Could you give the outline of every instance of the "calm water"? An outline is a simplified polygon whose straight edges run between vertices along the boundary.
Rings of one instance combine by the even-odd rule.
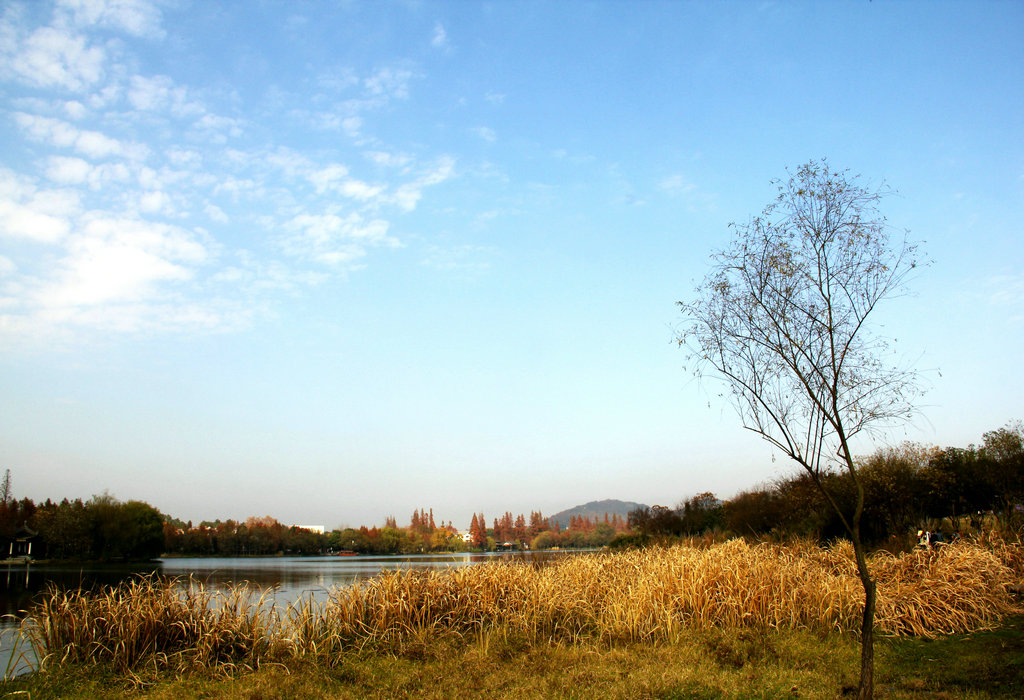
[[[7,668],[12,656],[16,625],[35,598],[50,585],[66,588],[89,588],[114,585],[134,575],[156,573],[167,578],[196,579],[211,588],[244,583],[256,589],[272,589],[272,597],[279,607],[308,596],[318,601],[325,600],[330,589],[352,585],[385,571],[398,570],[428,570],[467,566],[502,559],[520,559],[542,561],[573,555],[575,552],[518,552],[514,553],[458,553],[398,556],[207,558],[174,558],[143,566],[108,566],[93,564],[71,566],[37,565],[0,568],[0,611],[4,616],[0,622],[0,676]],[[16,665],[21,672],[31,669],[32,659],[23,659]]]

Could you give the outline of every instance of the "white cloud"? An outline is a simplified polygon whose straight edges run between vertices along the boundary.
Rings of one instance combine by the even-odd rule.
[[[309,100],[304,133],[319,139],[317,145],[276,149],[272,135],[262,144],[232,140],[233,149],[217,145],[242,136],[255,139],[277,127],[272,119],[289,115],[289,100],[248,110],[243,96],[206,93],[167,75],[155,74],[150,60],[158,43],[124,40],[124,34],[148,39],[162,35],[162,3],[139,0],[50,0],[56,7],[49,27],[30,25],[42,12],[0,12],[0,81],[34,85],[8,102],[17,146],[38,155],[23,160],[19,175],[0,169],[0,244],[0,319],[0,345],[9,344],[13,334],[47,328],[71,337],[99,329],[129,332],[211,327],[253,317],[244,309],[261,305],[270,295],[311,285],[360,265],[372,254],[400,246],[394,217],[417,208],[427,188],[451,178],[455,170],[452,158],[425,161],[401,151],[406,143],[390,144],[380,139],[372,113],[409,97],[416,70],[412,62],[361,72],[314,65],[310,80],[294,88],[320,91]],[[435,25],[434,47],[447,51],[450,41],[442,23]],[[229,248],[243,239],[261,254],[240,262],[243,252]],[[198,225],[205,225],[226,237],[222,250]],[[230,116],[244,114],[268,120],[250,133],[248,121]],[[325,138],[308,125],[313,118],[336,131]],[[232,265],[219,271],[210,263],[232,255]],[[262,221],[275,252],[257,238]],[[208,111],[199,94],[216,101]]]
[[[73,157],[51,156],[47,161],[46,176],[51,180],[61,184],[82,184],[88,182],[93,167],[83,159]]]
[[[136,75],[131,78],[126,97],[129,102],[136,110],[145,111],[169,111],[176,116],[197,116],[204,113],[204,109],[199,103],[189,101],[187,90],[183,87],[176,85],[170,77],[163,75],[158,75],[150,77]]]
[[[489,142],[494,142],[496,139],[496,134],[494,130],[488,127],[481,126],[472,129],[472,132],[480,138]]]
[[[193,127],[202,132],[209,138],[218,143],[225,143],[228,137],[235,138],[239,137],[243,132],[242,128],[243,124],[242,120],[211,114],[206,114],[194,122]]]
[[[358,85],[360,80],[357,74],[353,69],[346,67],[339,67],[335,66],[328,71],[323,72],[318,75],[316,79],[316,84],[322,88],[334,92],[340,92]]]
[[[363,81],[365,87],[371,95],[389,98],[404,99],[409,97],[409,83],[414,76],[412,72],[406,69],[386,68],[381,68]]]
[[[201,281],[197,276],[212,258],[214,247],[202,233],[129,215],[82,211],[78,191],[40,188],[29,178],[0,169],[0,237],[34,242],[34,247],[14,246],[0,260],[0,347],[11,348],[41,342],[72,341],[80,331],[95,330],[123,332],[233,329],[247,324],[256,312],[258,299],[244,303],[213,294],[191,299]],[[85,184],[105,179],[118,164],[93,166],[79,158],[53,158],[48,161],[48,172],[53,178]],[[135,203],[140,210],[167,212],[173,203],[168,193],[159,191],[137,193]],[[123,193],[130,200],[130,190]]]
[[[284,250],[292,255],[332,265],[350,264],[365,256],[369,247],[399,247],[401,243],[387,235],[389,227],[388,221],[380,219],[366,220],[356,212],[343,217],[333,214],[310,215],[304,214],[294,217],[285,227],[293,233],[283,241]]]
[[[143,36],[158,37],[164,35],[161,27],[162,15],[157,4],[148,0],[58,0],[58,7],[70,15],[73,21],[80,26],[94,25],[123,31],[134,36]]]
[[[204,175],[183,170],[179,170],[165,167],[158,170],[144,166],[137,169],[136,175],[138,182],[142,187],[150,190],[159,189],[166,189],[182,182],[202,180]]]
[[[308,179],[315,187],[317,194],[321,194],[330,188],[336,183],[347,177],[349,170],[344,165],[333,163],[323,168],[315,171],[308,175]]]
[[[68,117],[76,120],[81,119],[86,115],[87,111],[84,105],[80,102],[76,100],[72,100],[64,103],[63,108]]]
[[[690,194],[696,190],[696,185],[688,181],[680,174],[675,174],[665,178],[659,183],[658,188],[664,192],[676,196],[680,196]]]
[[[450,178],[454,170],[454,159],[444,156],[432,170],[428,171],[412,182],[399,186],[392,197],[392,201],[403,210],[407,212],[414,210],[422,196],[422,191],[425,187],[441,183]]]
[[[380,185],[373,185],[354,179],[350,179],[343,182],[338,189],[341,194],[347,197],[361,201],[365,201],[373,199],[380,195],[386,188]]]
[[[46,142],[55,147],[69,147],[73,146],[80,132],[76,127],[60,120],[19,112],[14,114],[15,122],[34,139]]]
[[[122,163],[103,163],[94,165],[80,158],[59,156],[51,156],[46,161],[45,175],[49,180],[62,185],[85,185],[94,190],[116,183],[125,183],[131,180],[131,171]]]
[[[172,164],[181,167],[196,169],[200,167],[202,163],[202,156],[196,151],[177,148],[172,148],[167,150],[164,154]]]
[[[100,89],[93,89],[86,98],[87,106],[93,109],[98,110],[104,109],[115,103],[121,99],[123,91],[120,83],[112,83]]]
[[[435,25],[431,41],[431,45],[435,48],[442,49],[449,49],[449,43],[446,31],[442,23],[438,22]]]
[[[171,214],[175,211],[171,199],[165,192],[158,190],[141,193],[138,199],[138,210],[145,214]]]
[[[363,119],[354,116],[343,119],[341,123],[342,130],[350,137],[354,137],[358,136],[363,124]]]
[[[403,154],[398,154],[379,151],[368,151],[363,154],[367,159],[378,165],[385,167],[400,168],[409,164],[412,160],[410,156]]]
[[[207,204],[203,210],[210,219],[219,223],[228,223],[230,219],[224,211],[215,205],[211,204]]]
[[[437,165],[431,170],[423,175],[419,180],[420,184],[426,186],[438,184],[447,180],[453,175],[455,162],[453,158],[445,156],[439,159]]]
[[[232,289],[240,289],[253,296],[269,291],[285,291],[292,292],[299,288],[318,285],[328,278],[327,274],[320,272],[297,271],[279,261],[259,260],[246,251],[237,251],[238,263],[224,268],[210,277],[211,283],[224,285]]]
[[[40,306],[51,309],[70,309],[109,303],[128,303],[144,301],[158,295],[158,285],[163,282],[180,282],[190,279],[194,273],[190,266],[204,262],[208,254],[205,246],[186,230],[165,224],[133,219],[94,216],[86,218],[84,224],[67,242],[65,255],[56,266],[56,273],[35,296]]]
[[[681,200],[688,211],[712,210],[716,208],[716,196],[702,188],[682,174],[677,173],[666,177],[657,182],[657,188],[662,194]],[[631,192],[627,197],[632,197]],[[641,199],[636,202],[642,203]]]
[[[308,174],[307,178],[314,186],[317,194],[322,194],[328,191],[336,192],[348,198],[365,201],[378,197],[386,188],[381,185],[374,185],[348,177],[349,170],[346,166],[334,163]]]
[[[0,171],[0,235],[43,243],[54,243],[64,238],[70,231],[70,217],[78,209],[78,198],[72,194],[61,191],[39,191],[30,183],[8,171]]]
[[[93,131],[81,131],[75,142],[75,149],[87,156],[98,159],[114,156],[128,156],[128,151],[122,143],[101,133]]]
[[[294,177],[298,174],[307,171],[312,167],[312,163],[308,158],[294,150],[283,148],[278,148],[277,150],[262,157],[263,162],[270,164],[281,170],[287,177]]]
[[[255,180],[250,178],[239,178],[228,176],[219,179],[213,189],[213,195],[227,195],[231,197],[233,201],[238,201],[246,196],[254,197],[258,197],[260,193],[264,191],[263,186]]]
[[[4,42],[3,57],[0,68],[5,68],[25,82],[40,87],[55,87],[75,91],[84,90],[99,81],[104,72],[105,52],[101,47],[87,45],[85,37],[70,32],[63,28],[41,27],[20,41],[16,35],[10,37],[10,41]]]
[[[66,122],[53,118],[19,112],[14,114],[16,123],[31,137],[57,148],[72,148],[78,152],[92,158],[122,157],[132,160],[144,160],[148,154],[148,150],[143,144],[123,142],[96,131],[82,130]]]

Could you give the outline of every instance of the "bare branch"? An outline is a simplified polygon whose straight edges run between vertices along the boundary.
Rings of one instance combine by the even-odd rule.
[[[872,696],[871,627],[874,613],[875,585],[867,566],[859,531],[865,493],[850,448],[851,437],[912,415],[919,391],[915,372],[886,363],[888,340],[871,332],[870,316],[882,300],[902,295],[907,278],[920,264],[917,247],[904,239],[893,246],[877,206],[888,190],[866,190],[844,172],[832,172],[826,163],[811,161],[778,187],[779,197],[745,225],[731,224],[735,236],[730,246],[713,254],[713,266],[690,302],[679,302],[685,319],[678,336],[679,344],[687,349],[699,375],[722,379],[745,428],[754,432],[802,466],[827,499],[853,541],[858,570],[865,590],[865,610],[862,628],[861,698]],[[844,512],[821,478],[837,461],[844,469],[857,494],[853,513]]]

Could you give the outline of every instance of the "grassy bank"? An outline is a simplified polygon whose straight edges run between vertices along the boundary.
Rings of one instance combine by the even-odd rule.
[[[536,697],[777,697],[784,696],[831,697],[854,682],[861,592],[848,546],[754,545],[733,541],[707,548],[681,547],[574,557],[543,566],[500,563],[435,572],[387,573],[360,587],[339,591],[325,604],[303,603],[281,611],[239,588],[215,595],[197,586],[168,586],[143,578],[104,594],[54,593],[24,626],[44,663],[41,674],[6,687],[30,690],[32,697],[101,694],[109,687],[149,688],[156,697],[205,694],[230,697],[458,695]],[[879,583],[878,631],[892,638],[880,642],[878,682],[892,693],[924,693],[951,686],[965,697],[993,697],[997,689],[980,690],[979,668],[993,670],[993,658],[1007,673],[1004,686],[1019,688],[1021,620],[997,627],[1018,609],[1007,587],[1019,579],[1020,546],[984,547],[963,542],[938,552],[875,555],[870,562]],[[978,659],[967,661],[965,648],[979,648]],[[995,626],[1002,632],[977,632]]]
[[[440,698],[836,698],[856,687],[857,640],[837,633],[823,635],[799,630],[688,630],[672,644],[624,644],[528,645],[497,636],[464,644],[442,644],[401,656],[366,651],[350,654],[332,667],[299,660],[221,679],[197,672],[183,676],[143,668],[131,679],[105,664],[97,667],[65,666],[2,686],[0,696],[15,698],[111,698],[131,694],[156,699],[191,697],[262,699],[309,697],[336,698]],[[877,649],[877,695],[881,698],[972,698],[1024,698],[1024,618],[1015,616],[993,630],[933,639],[901,638],[880,640]]]

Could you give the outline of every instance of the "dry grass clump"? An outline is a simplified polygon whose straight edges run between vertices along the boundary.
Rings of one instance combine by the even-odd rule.
[[[193,586],[167,585],[144,578],[102,594],[54,592],[27,623],[48,663],[112,661],[120,668],[133,669],[142,661],[183,669],[191,666],[248,667],[300,657],[333,666],[348,652],[365,648],[414,653],[447,638],[487,643],[496,634],[525,643],[628,642],[672,642],[686,628],[785,628],[846,633],[858,631],[863,597],[849,543],[825,548],[802,542],[794,545],[757,544],[736,540],[709,547],[684,546],[567,557],[541,567],[522,562],[503,562],[437,571],[388,572],[360,586],[335,590],[325,604],[304,599],[281,614],[238,587],[218,595]],[[914,552],[897,557],[883,552],[870,559],[880,589],[876,623],[880,634],[929,636],[980,629],[1016,610],[1008,588],[1014,574],[991,549],[960,542],[936,552]]]
[[[998,532],[988,533],[985,539],[985,545],[998,557],[1001,562],[1010,568],[1019,581],[1024,581],[1024,544],[1019,534],[1009,539]]]
[[[211,592],[197,582],[162,581],[154,577],[137,577],[118,586],[98,592],[52,589],[24,622],[22,632],[30,641],[43,669],[52,664],[84,664],[109,663],[119,672],[129,675],[146,663],[182,671],[195,668],[226,672],[254,668],[284,651],[272,606],[265,605],[265,594],[257,595],[245,586],[236,586],[222,592]]]
[[[853,633],[859,629],[863,595],[848,542],[827,549],[810,545],[750,545],[740,539],[709,548],[677,547],[568,558],[540,568],[521,563],[470,567],[448,572],[394,572],[376,578],[366,588],[339,590],[317,614],[316,623],[303,625],[295,640],[303,648],[341,650],[352,644],[379,643],[390,645],[445,632],[466,633],[498,627],[533,640],[573,642],[583,637],[605,641],[661,641],[673,639],[683,627],[795,628]],[[914,552],[897,557],[883,553],[871,558],[879,586],[877,623],[880,634],[929,636],[984,628],[1015,609],[1008,588],[1012,573],[990,552],[973,545],[956,544],[937,552]],[[312,622],[306,613],[297,617]]]
[[[1008,588],[1017,578],[996,553],[972,544],[954,543],[933,552],[918,550],[897,557],[890,555],[876,555],[871,562],[878,583],[877,626],[880,633],[890,635],[912,635],[930,637],[940,634],[951,634],[989,627],[1003,616],[1017,610]]]

